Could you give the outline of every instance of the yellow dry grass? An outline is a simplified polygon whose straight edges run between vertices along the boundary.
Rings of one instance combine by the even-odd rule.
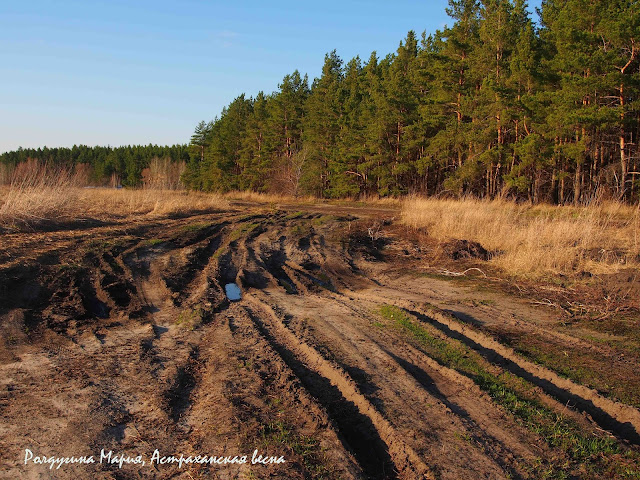
[[[497,253],[490,261],[508,274],[536,278],[551,274],[568,274],[584,271],[595,273],[608,273],[631,267],[640,267],[640,208],[612,202],[586,207],[578,207],[539,205],[521,205],[503,200],[485,201],[473,199],[451,200],[412,198],[403,201],[402,222],[410,227],[423,229],[432,237],[443,242],[453,238],[479,242],[487,249]]]
[[[303,196],[296,196],[274,193],[266,193],[250,191],[233,191],[223,194],[224,198],[235,200],[259,203],[272,204],[316,204],[318,203],[341,204],[374,205],[397,206],[401,203],[400,199],[393,197],[365,196],[334,199],[322,199],[311,195]]]
[[[224,209],[229,207],[228,201],[215,194],[209,194],[180,190],[130,189],[92,188],[84,188],[76,190],[76,195],[78,206],[84,208],[88,216],[115,215],[119,216],[142,215],[167,215],[184,214],[202,211],[211,211]]]
[[[318,201],[318,199],[312,196],[298,197],[287,195],[271,193],[265,193],[250,191],[232,191],[224,194],[224,197],[229,199],[243,201],[259,203],[313,203]]]
[[[74,185],[75,179],[71,172],[64,169],[52,168],[33,161],[23,163],[13,172],[10,185],[2,187],[0,191],[0,225],[11,225],[21,227],[38,224],[47,221],[57,220],[67,215],[75,202],[74,196],[66,194]]]
[[[375,195],[362,195],[357,197],[348,197],[341,199],[331,200],[330,203],[342,204],[343,203],[354,203],[358,205],[373,205],[385,207],[399,207],[402,203],[402,198],[396,197],[382,197]]]
[[[73,182],[59,184],[33,185],[13,185],[0,188],[0,225],[10,230],[28,230],[52,223],[90,218],[124,217],[145,215],[152,216],[162,216],[221,210],[229,207],[228,201],[217,195],[173,190],[138,190],[103,188],[82,188],[73,186]]]

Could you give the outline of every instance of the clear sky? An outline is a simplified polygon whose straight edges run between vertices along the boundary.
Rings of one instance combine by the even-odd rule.
[[[297,69],[313,78],[319,75],[325,53],[334,49],[346,61],[358,54],[365,61],[374,49],[382,56],[394,51],[409,30],[434,32],[450,21],[445,12],[447,0],[412,1],[364,0],[326,0],[322,2],[234,0],[228,1],[44,0],[0,0],[0,152],[23,147],[88,145],[159,144],[187,143],[198,120],[211,120],[238,94],[274,91],[284,75]],[[530,11],[541,1],[532,0]]]

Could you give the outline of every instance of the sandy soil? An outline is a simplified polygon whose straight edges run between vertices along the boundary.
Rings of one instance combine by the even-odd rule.
[[[639,478],[640,413],[634,401],[597,387],[604,382],[623,383],[630,392],[637,383],[638,349],[628,343],[602,342],[581,328],[567,328],[562,309],[546,308],[528,294],[511,294],[480,277],[462,282],[427,275],[429,256],[395,227],[391,209],[291,206],[280,210],[238,205],[229,211],[188,217],[94,225],[48,232],[3,235],[0,256],[0,478],[176,478],[473,479],[533,478]],[[564,374],[556,358],[533,358],[517,346],[528,339],[536,345],[548,345],[583,362],[596,383],[578,381]],[[161,456],[248,456],[246,463],[194,465],[151,461],[156,448]],[[42,460],[93,455],[95,463],[49,467],[24,458],[27,449]],[[242,288],[242,300],[229,303],[223,288],[232,281]],[[253,450],[284,463],[251,464]],[[146,465],[118,464],[118,456],[132,459],[139,455]],[[111,464],[100,455],[112,451]]]

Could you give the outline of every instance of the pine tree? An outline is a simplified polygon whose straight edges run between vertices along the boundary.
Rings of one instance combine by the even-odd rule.
[[[356,196],[366,189],[366,177],[361,171],[361,165],[366,155],[365,125],[363,121],[363,109],[365,105],[363,87],[363,70],[360,58],[356,57],[346,64],[342,86],[342,109],[339,124],[339,134],[336,140],[335,149],[336,153],[330,166],[330,181],[329,196],[333,197]]]
[[[267,139],[270,119],[269,114],[269,98],[263,92],[259,92],[255,99],[251,99],[251,109],[246,123],[245,136],[241,139],[242,143],[239,163],[242,171],[242,178],[238,188],[261,191],[266,189],[269,176],[273,167],[273,146],[268,144]]]
[[[383,85],[385,92],[388,128],[388,134],[390,151],[389,157],[393,159],[390,165],[390,174],[393,181],[389,186],[388,193],[397,194],[407,193],[407,189],[415,169],[415,162],[417,155],[415,151],[415,133],[411,127],[416,121],[418,113],[418,102],[414,74],[415,67],[418,50],[417,40],[414,31],[409,31],[404,42],[401,42],[396,55],[384,79]]]
[[[273,145],[275,155],[289,158],[302,147],[301,143],[305,102],[309,94],[309,89],[307,76],[302,77],[297,70],[292,74],[286,75],[279,86],[279,90],[268,104],[269,108],[269,131],[270,137],[266,140]]]
[[[200,161],[204,160],[204,151],[208,143],[209,137],[211,133],[212,127],[212,123],[205,123],[205,121],[200,121],[196,127],[193,136],[192,134],[190,145],[196,147],[200,156]]]
[[[304,179],[308,189],[322,196],[330,195],[331,172],[330,165],[335,161],[337,141],[340,129],[340,124],[342,112],[342,61],[334,51],[326,55],[321,76],[314,80],[309,98],[306,104],[306,112],[304,124],[304,142],[307,149],[309,164],[309,175]]]

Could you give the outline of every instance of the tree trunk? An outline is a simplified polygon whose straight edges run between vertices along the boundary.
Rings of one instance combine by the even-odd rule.
[[[619,90],[620,95],[619,98],[621,110],[621,115],[620,113],[621,121],[619,141],[620,155],[621,171],[619,195],[622,200],[625,196],[628,167],[628,160],[625,151],[625,130],[624,123],[625,119],[624,104],[624,91],[623,84],[621,84]]]
[[[574,205],[577,205],[580,199],[581,195],[581,182],[582,166],[583,160],[580,156],[576,160],[576,168],[574,178]],[[577,131],[575,137],[576,142],[580,141],[579,140],[579,134]]]

